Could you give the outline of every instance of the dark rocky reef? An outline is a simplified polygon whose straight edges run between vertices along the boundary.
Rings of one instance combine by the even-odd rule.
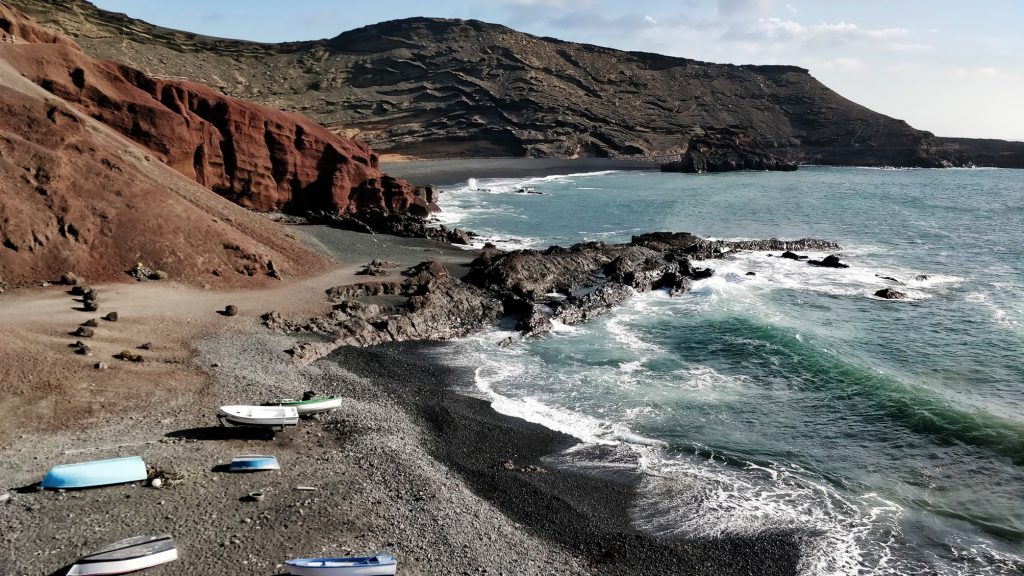
[[[476,234],[459,228],[451,229],[443,225],[436,226],[429,224],[425,218],[412,214],[387,212],[380,210],[364,210],[353,213],[343,214],[331,212],[309,212],[306,217],[308,222],[364,233],[378,233],[409,238],[424,238],[452,244],[468,245]]]
[[[766,171],[795,171],[798,167],[797,163],[784,160],[756,146],[749,135],[739,129],[721,129],[707,132],[704,136],[691,138],[686,149],[682,154],[680,160],[661,165],[661,172],[708,173],[745,170]]]
[[[346,136],[357,136],[377,149],[429,157],[498,155],[566,157],[591,156],[675,155],[707,146],[700,143],[722,130],[738,129],[751,136],[750,147],[784,163],[936,167],[971,165],[1024,165],[1020,151],[1005,153],[1006,142],[989,144],[940,138],[847,100],[813,78],[806,69],[790,66],[738,66],[605,48],[531,36],[502,26],[473,21],[421,18],[384,22],[343,33],[330,40],[268,44],[214,38],[163,28],[97,8],[81,0],[12,0],[20,9],[75,38],[92,55],[124,63],[154,75],[185,78],[206,83],[227,94],[306,114]],[[742,162],[721,152],[703,153],[712,166]]]
[[[874,293],[874,296],[884,299],[902,299],[906,298],[906,294],[902,292],[889,288],[885,288],[879,290]]]
[[[739,242],[709,241],[688,233],[654,233],[637,236],[628,244],[610,244],[598,242],[581,243],[567,248],[553,246],[544,251],[526,250],[504,252],[492,247],[484,248],[460,278],[437,262],[428,261],[404,271],[405,280],[377,280],[335,287],[327,291],[328,299],[336,305],[330,315],[299,322],[287,321],[274,311],[263,316],[265,326],[297,333],[322,335],[328,339],[300,344],[291,351],[298,362],[311,362],[342,346],[362,346],[394,341],[456,338],[492,324],[500,317],[511,317],[525,337],[550,331],[554,320],[569,325],[586,322],[618,306],[636,292],[664,289],[675,295],[688,291],[692,282],[715,274],[712,269],[695,266],[692,261],[722,258],[736,250],[839,249],[833,242],[809,239],[793,241],[757,240]]]

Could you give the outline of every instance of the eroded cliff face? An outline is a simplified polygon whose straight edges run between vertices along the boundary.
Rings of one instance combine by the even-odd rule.
[[[164,28],[98,9],[81,0],[12,0],[49,24],[75,37],[90,54],[122,62],[155,74],[185,77],[209,84],[231,95],[306,114],[337,132],[363,140],[379,150],[423,156],[479,155],[542,156],[668,155],[686,152],[692,139],[707,139],[719,130],[734,128],[751,135],[750,148],[785,162],[860,165],[943,166],[985,162],[997,156],[978,153],[971,141],[945,140],[847,100],[813,78],[805,69],[789,66],[734,66],[642,53],[632,53],[532,36],[501,26],[474,21],[419,18],[386,22],[346,32],[331,40],[277,44],[264,44],[211,38]],[[1003,154],[1004,162],[1018,157]]]
[[[377,156],[364,144],[342,138],[303,116],[228,97],[198,83],[172,79],[159,79],[122,64],[94,60],[65,38],[46,32],[0,3],[0,15],[20,42],[10,48],[10,62],[19,72],[59,98],[72,103],[88,114],[153,152],[158,159],[202,185],[252,210],[303,213],[310,210],[351,213],[369,209],[400,214],[411,210],[421,215],[436,209],[431,194],[380,172]]]
[[[92,282],[126,280],[126,272],[138,263],[166,272],[175,282],[217,286],[255,286],[281,276],[301,276],[326,267],[326,260],[287,236],[283,227],[230,202],[160,163],[145,149],[124,138],[21,76],[6,60],[12,50],[25,51],[28,46],[0,46],[0,288],[36,285],[43,281],[53,281],[69,270]]]

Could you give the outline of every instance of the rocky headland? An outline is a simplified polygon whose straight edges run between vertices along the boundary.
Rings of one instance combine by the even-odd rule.
[[[835,251],[841,248],[835,243],[818,239],[725,241],[704,239],[689,233],[658,232],[634,236],[629,243],[615,244],[596,242],[580,243],[567,248],[553,246],[541,251],[527,249],[505,252],[488,245],[467,265],[454,266],[428,260],[401,271],[401,277],[350,283],[328,289],[326,295],[333,308],[327,314],[307,319],[288,319],[273,310],[261,316],[263,324],[271,329],[315,337],[297,344],[291,351],[296,362],[306,365],[348,345],[360,347],[411,340],[444,340],[464,336],[496,323],[499,318],[511,318],[524,338],[550,332],[554,322],[570,325],[586,322],[615,308],[635,293],[664,289],[674,296],[688,291],[693,281],[711,277],[715,270],[693,264],[718,259],[739,251]],[[372,276],[389,274],[381,262],[370,262],[363,273]],[[840,265],[836,255],[826,257],[827,265]],[[513,344],[512,336],[500,345]]]

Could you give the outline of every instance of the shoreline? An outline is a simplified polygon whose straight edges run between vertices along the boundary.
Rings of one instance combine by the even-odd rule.
[[[416,185],[449,186],[462,183],[471,178],[497,178],[540,177],[552,175],[613,170],[660,170],[660,163],[632,160],[622,160],[602,158],[558,159],[510,158],[498,159],[471,159],[417,160],[381,162],[381,170],[392,176],[405,179]]]
[[[431,437],[430,450],[433,456],[460,475],[469,487],[513,520],[546,541],[581,555],[595,575],[637,575],[640,563],[644,574],[738,574],[795,575],[801,557],[799,535],[786,533],[683,539],[662,539],[642,533],[632,525],[631,516],[643,472],[619,469],[610,474],[589,473],[553,464],[550,458],[581,443],[576,438],[531,422],[497,413],[486,400],[463,394],[458,389],[473,385],[472,369],[448,366],[432,357],[447,344],[435,342],[408,342],[363,348],[341,348],[322,360],[336,363],[364,377],[376,379],[408,413],[415,415]],[[504,464],[509,461],[515,465],[510,471]]]

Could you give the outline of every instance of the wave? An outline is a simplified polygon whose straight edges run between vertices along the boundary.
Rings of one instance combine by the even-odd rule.
[[[882,287],[890,287],[905,293],[909,301],[924,300],[965,282],[965,278],[951,275],[936,274],[926,270],[917,270],[886,265],[874,265],[853,261],[850,268],[826,268],[811,266],[806,262],[773,257],[764,252],[744,252],[731,255],[727,260],[706,261],[701,264],[713,267],[718,275],[737,288],[741,286],[761,290],[779,289],[808,291],[837,296],[869,296]],[[812,253],[807,253],[810,259],[822,259],[827,253]],[[874,247],[861,247],[862,253],[869,251]],[[747,272],[754,272],[754,276],[748,276]]]

